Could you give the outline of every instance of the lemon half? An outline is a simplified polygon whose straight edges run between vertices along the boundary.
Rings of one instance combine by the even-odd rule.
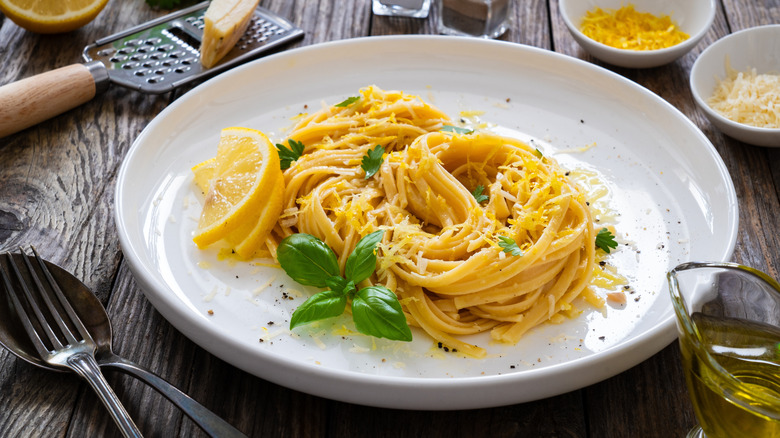
[[[0,10],[11,20],[22,28],[38,33],[61,33],[71,31],[83,26],[93,20],[104,8],[108,0],[0,0]]]

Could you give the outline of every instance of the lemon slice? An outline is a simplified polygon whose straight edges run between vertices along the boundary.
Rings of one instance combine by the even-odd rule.
[[[204,30],[200,49],[201,55],[201,62],[203,66],[209,68],[213,66],[233,48],[238,40],[244,33],[260,0],[212,0],[204,16]]]
[[[195,167],[196,182],[210,176],[204,204],[193,241],[202,248],[230,236],[232,241],[238,241],[238,236],[232,233],[240,228],[248,234],[254,229],[261,214],[268,214],[277,218],[281,212],[281,201],[276,212],[265,212],[264,208],[269,204],[270,195],[283,180],[277,152],[274,146],[262,132],[247,128],[234,127],[222,130],[217,154],[212,163],[205,162]]]
[[[61,33],[71,31],[83,26],[93,20],[105,6],[108,0],[0,0],[0,10],[11,20],[22,28],[38,33]]]

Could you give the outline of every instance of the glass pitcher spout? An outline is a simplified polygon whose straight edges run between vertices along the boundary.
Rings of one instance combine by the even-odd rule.
[[[707,437],[780,437],[780,284],[765,273],[745,266],[729,263],[689,262],[676,267],[668,273],[669,288],[676,317],[683,364],[689,391],[699,423]]]

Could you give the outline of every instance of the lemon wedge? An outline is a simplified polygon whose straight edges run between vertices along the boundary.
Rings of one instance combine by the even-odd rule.
[[[83,26],[93,20],[104,8],[108,0],[0,0],[0,9],[8,18],[21,27],[30,31],[38,33],[61,33],[71,31]]]
[[[208,192],[210,183],[214,178],[216,166],[216,158],[211,158],[191,168],[194,175],[194,182],[204,195]]]
[[[281,213],[282,207],[281,194],[284,189],[284,178],[280,168],[278,153],[272,143],[262,132],[247,128],[234,127],[222,129],[216,157],[199,164],[192,168],[195,182],[206,194],[203,208],[193,240],[201,249],[225,238],[239,255],[246,258],[250,257],[263,242]]]
[[[231,245],[236,254],[243,259],[249,259],[260,249],[281,215],[284,189],[284,180],[282,176],[269,190],[266,194],[267,198],[263,207],[258,210],[259,216],[247,222],[225,238]]]
[[[238,40],[244,33],[260,0],[212,0],[204,16],[204,30],[200,49],[202,66],[209,68],[217,64],[235,45]]]

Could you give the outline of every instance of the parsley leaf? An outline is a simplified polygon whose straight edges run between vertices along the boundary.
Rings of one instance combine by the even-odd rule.
[[[512,238],[505,236],[498,236],[499,240],[498,244],[503,250],[503,252],[508,253],[514,256],[522,256],[523,252]]]
[[[610,253],[612,249],[616,248],[618,245],[613,234],[606,228],[601,228],[598,232],[595,239],[595,243],[596,247],[601,249],[607,253]]]
[[[472,129],[464,128],[451,125],[445,125],[439,130],[442,132],[452,132],[458,134],[470,134],[474,132],[474,130]]]
[[[385,150],[381,145],[377,145],[374,149],[369,149],[366,155],[362,158],[362,162],[361,167],[365,172],[365,179],[368,179],[376,173],[379,169],[383,161],[383,157]]]
[[[292,139],[288,139],[289,149],[282,144],[276,144],[276,146],[280,160],[280,168],[283,170],[290,168],[292,162],[297,160],[302,154],[305,148],[304,144]]]
[[[534,155],[535,155],[540,159],[544,158],[544,156],[542,152],[537,148],[535,148]]]
[[[481,185],[478,185],[471,193],[477,202],[477,203],[481,203],[488,200],[489,196],[483,194],[485,187]]]
[[[348,107],[359,100],[361,98],[358,96],[352,96],[339,103],[334,105],[334,106],[344,108],[344,107]]]

